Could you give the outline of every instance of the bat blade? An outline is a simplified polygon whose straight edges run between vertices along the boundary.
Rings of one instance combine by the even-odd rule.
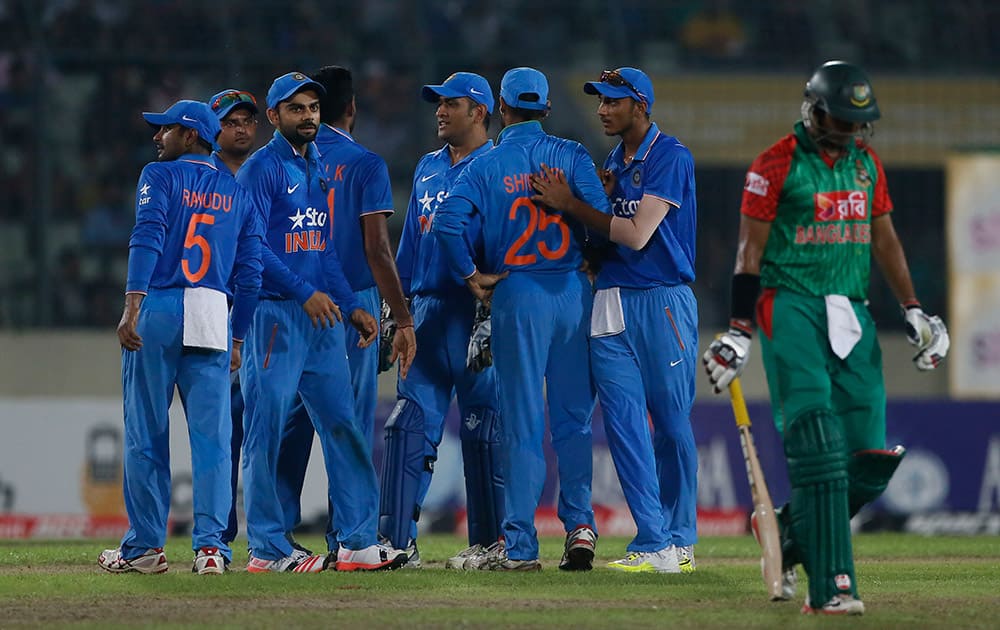
[[[782,558],[780,536],[774,508],[761,467],[750,429],[751,424],[739,380],[737,377],[730,385],[731,400],[739,432],[754,509],[756,525],[754,534],[762,550],[762,558],[761,562],[762,574],[771,601],[784,599],[782,591]]]

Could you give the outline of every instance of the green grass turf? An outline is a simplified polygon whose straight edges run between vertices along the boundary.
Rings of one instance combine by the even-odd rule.
[[[171,571],[157,576],[106,574],[95,565],[98,552],[115,541],[0,542],[0,626],[74,627],[195,626],[215,628],[382,627],[432,628],[436,627],[683,628],[736,628],[815,627],[849,622],[853,628],[967,628],[1000,627],[1000,537],[932,538],[894,534],[863,534],[854,539],[860,591],[868,609],[864,617],[851,620],[803,617],[799,613],[806,584],[794,602],[768,603],[759,573],[758,550],[751,537],[703,539],[696,549],[698,569],[694,575],[625,575],[605,569],[602,563],[623,555],[626,539],[600,539],[594,572],[567,574],[556,569],[563,541],[544,538],[540,551],[545,569],[536,575],[445,571],[443,561],[465,544],[453,536],[425,536],[419,541],[424,570],[374,574],[254,575],[244,572],[245,558],[237,551],[232,570],[225,576],[197,576],[190,573],[192,553],[187,539],[171,539],[166,549]],[[321,550],[320,537],[305,537],[299,542]]]

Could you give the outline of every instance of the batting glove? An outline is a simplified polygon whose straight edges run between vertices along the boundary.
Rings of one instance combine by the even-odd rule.
[[[927,371],[935,369],[946,356],[950,346],[950,338],[943,322],[938,316],[927,316],[919,306],[909,306],[904,312],[907,340],[919,350],[913,359],[918,370]]]
[[[720,393],[738,376],[742,373],[749,355],[752,338],[746,331],[731,327],[728,332],[724,333],[712,342],[704,354],[702,360],[707,374],[716,394]]]
[[[491,348],[491,324],[490,309],[478,300],[476,306],[476,312],[472,332],[468,346],[466,367],[474,372],[480,372],[493,364]]]
[[[378,373],[386,372],[392,368],[394,362],[391,359],[393,352],[393,342],[397,327],[396,323],[392,316],[390,309],[387,303],[383,300],[381,304],[380,321],[380,336]]]

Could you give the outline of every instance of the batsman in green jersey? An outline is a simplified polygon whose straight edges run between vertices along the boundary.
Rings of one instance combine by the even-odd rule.
[[[742,200],[738,250],[732,286],[730,329],[711,344],[702,359],[717,394],[743,370],[749,353],[755,315],[776,425],[782,435],[791,486],[791,501],[779,510],[784,566],[784,596],[793,597],[796,583],[795,565],[801,562],[810,579],[804,613],[862,614],[865,608],[857,593],[850,532],[850,516],[882,493],[902,457],[904,449],[885,450],[885,402],[881,353],[871,315],[864,304],[873,256],[902,307],[909,341],[918,349],[913,361],[919,370],[933,370],[946,355],[950,340],[941,318],[925,315],[915,294],[904,253],[891,219],[892,206],[880,160],[867,143],[880,113],[868,76],[860,67],[840,61],[829,61],[817,69],[806,85],[801,119],[792,132],[757,157],[747,174]]]

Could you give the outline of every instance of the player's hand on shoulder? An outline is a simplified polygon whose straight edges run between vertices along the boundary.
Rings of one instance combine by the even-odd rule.
[[[702,357],[702,361],[710,382],[713,386],[714,392],[718,394],[730,384],[734,378],[738,377],[744,369],[749,356],[752,339],[751,333],[741,327],[731,326],[727,332],[720,335],[712,342]]]
[[[369,313],[360,307],[350,313],[350,322],[360,336],[358,347],[365,348],[369,347],[377,338],[379,329],[379,325],[376,319]]]
[[[303,308],[311,319],[313,326],[317,328],[326,327],[334,327],[338,321],[342,321],[342,315],[339,306],[333,302],[332,298],[327,294],[321,291],[315,291],[309,299],[303,304]]]
[[[914,363],[918,370],[927,371],[935,369],[946,356],[950,347],[950,338],[946,327],[939,316],[928,316],[919,305],[912,305],[904,309],[907,339],[918,350],[913,359]]]

